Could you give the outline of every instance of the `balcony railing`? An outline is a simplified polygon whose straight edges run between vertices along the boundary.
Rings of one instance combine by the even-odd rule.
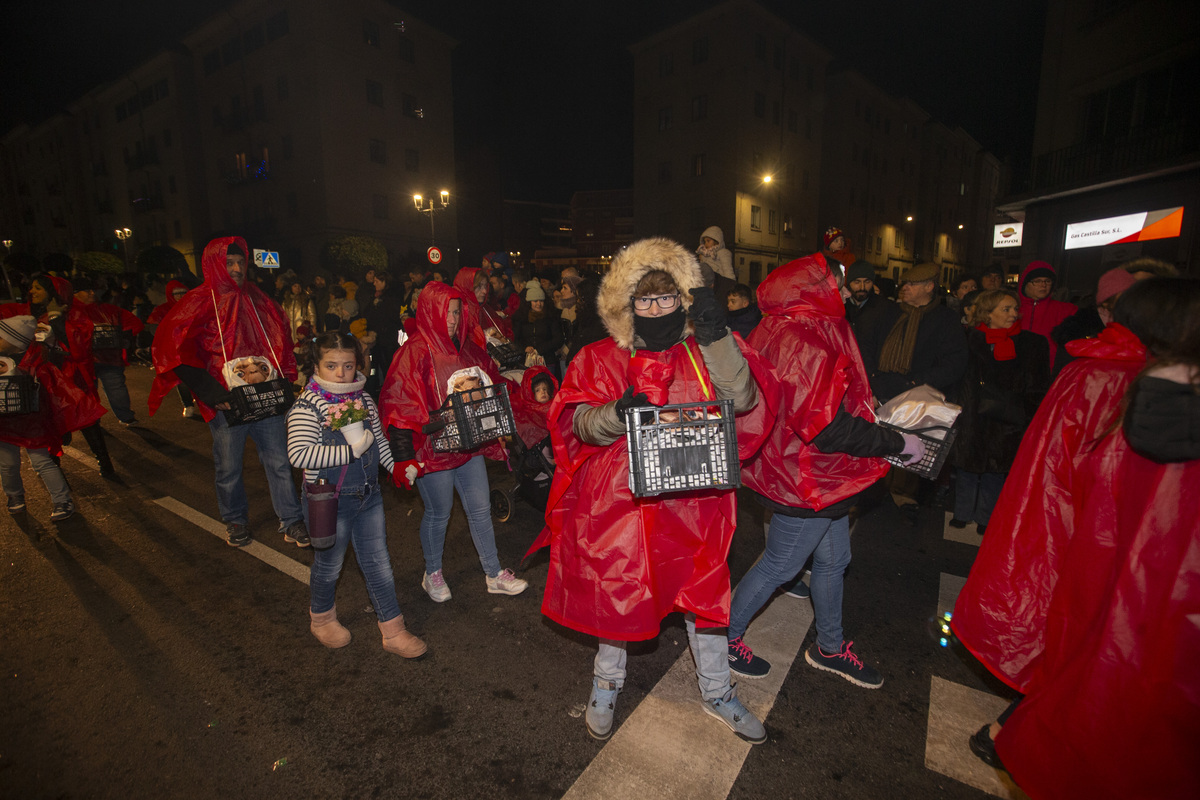
[[[1153,129],[1135,129],[1125,136],[1107,141],[1077,144],[1041,155],[1036,159],[1033,174],[1033,189],[1038,190],[1123,177],[1170,162],[1182,156],[1200,152],[1200,127],[1176,121]]]

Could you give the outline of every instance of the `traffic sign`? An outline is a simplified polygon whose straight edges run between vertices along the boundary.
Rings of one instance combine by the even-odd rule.
[[[255,249],[253,251],[254,264],[258,267],[268,269],[276,269],[280,267],[278,252]]]
[[[443,257],[439,248],[432,246],[427,251],[427,260],[433,265],[439,265]]]

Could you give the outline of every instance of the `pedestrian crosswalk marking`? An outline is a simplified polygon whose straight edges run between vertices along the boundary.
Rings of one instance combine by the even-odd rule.
[[[752,746],[702,710],[691,652],[686,650],[638,707],[623,720],[618,700],[617,731],[564,796],[564,800],[586,800],[617,797],[652,797],[667,800],[722,800],[727,797]],[[812,607],[809,601],[779,595],[771,602],[751,625],[744,639],[773,666],[764,679],[737,681],[738,696],[764,723],[812,622]],[[580,676],[579,693],[584,700],[591,676]],[[579,736],[587,736],[580,719]]]
[[[940,618],[948,612],[952,613],[958,595],[965,584],[967,579],[941,572],[939,583],[939,593],[937,615]]]
[[[239,549],[243,551],[285,574],[307,585],[309,581],[309,567],[294,560],[259,542],[252,541]],[[224,541],[226,537],[225,524],[201,513],[172,497],[155,498],[155,503],[182,518],[211,533]]]
[[[931,684],[925,757],[925,767],[998,797],[1015,800],[1026,800],[1027,796],[1012,780],[1007,772],[990,767],[975,756],[968,747],[968,740],[984,723],[994,720],[1008,706],[1008,701],[1000,697],[939,678],[931,675]]]
[[[953,517],[953,512],[945,511],[944,530],[944,539],[979,547],[984,537],[977,532],[977,526],[973,523],[969,523],[965,528],[959,529],[953,528],[948,524]]]

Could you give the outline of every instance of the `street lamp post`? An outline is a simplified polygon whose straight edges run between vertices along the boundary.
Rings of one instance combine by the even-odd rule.
[[[126,272],[130,272],[130,267],[128,249],[128,240],[132,235],[132,230],[128,227],[116,229],[114,232],[116,236],[122,243]]]
[[[439,195],[440,205],[436,204],[431,197],[427,204],[422,195],[418,194],[413,195],[414,206],[419,213],[424,213],[429,215],[431,227],[431,245],[436,245],[434,217],[435,212],[443,210],[447,208],[449,204],[449,192],[446,190],[440,190]]]

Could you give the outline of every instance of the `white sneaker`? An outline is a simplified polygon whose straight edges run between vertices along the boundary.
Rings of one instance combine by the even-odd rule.
[[[442,569],[430,574],[425,572],[422,582],[422,587],[433,601],[443,603],[451,599],[451,592],[443,576]]]
[[[194,418],[197,414],[197,409],[193,406],[188,406],[183,409],[182,414],[183,418]]]
[[[528,582],[515,576],[511,570],[503,569],[496,577],[486,577],[487,591],[494,594],[517,595],[525,591],[528,587]]]

